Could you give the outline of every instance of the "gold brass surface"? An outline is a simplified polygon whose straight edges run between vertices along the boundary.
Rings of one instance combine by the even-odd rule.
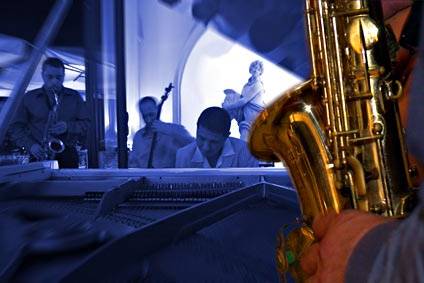
[[[305,279],[297,262],[301,254],[313,241],[311,226],[313,219],[319,214],[351,208],[380,214],[384,216],[397,217],[405,215],[404,204],[411,192],[403,133],[396,99],[400,96],[402,89],[398,82],[391,78],[391,67],[387,60],[388,52],[385,43],[384,25],[371,8],[376,9],[369,1],[349,0],[306,0],[306,22],[311,59],[312,73],[309,80],[285,93],[258,117],[252,128],[249,146],[254,156],[267,161],[284,161],[290,172],[291,178],[297,192],[304,224],[310,230],[294,230],[277,250],[278,269],[282,272],[289,270],[298,283]],[[287,254],[294,258],[287,261]]]

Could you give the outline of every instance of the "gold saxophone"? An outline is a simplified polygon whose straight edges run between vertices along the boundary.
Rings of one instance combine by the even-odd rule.
[[[305,15],[312,61],[312,74],[309,80],[286,93],[260,114],[252,128],[249,147],[256,157],[269,161],[284,161],[290,172],[292,181],[297,190],[303,218],[303,226],[289,234],[282,249],[277,250],[278,269],[282,272],[289,269],[296,281],[303,281],[303,276],[297,260],[305,248],[315,241],[310,227],[314,218],[319,214],[332,210],[338,212],[346,207],[380,214],[386,216],[402,216],[406,213],[411,193],[406,151],[397,102],[403,88],[391,75],[391,66],[380,2],[376,1],[358,0],[306,0]]]
[[[54,125],[57,121],[58,112],[57,114],[59,103],[59,97],[57,93],[53,90],[51,90],[54,98],[54,102],[52,108],[48,114],[48,119],[45,126],[43,136],[43,148],[45,152],[45,160],[54,160],[57,154],[61,153],[65,150],[65,146],[62,140],[51,135],[49,132],[50,127]]]

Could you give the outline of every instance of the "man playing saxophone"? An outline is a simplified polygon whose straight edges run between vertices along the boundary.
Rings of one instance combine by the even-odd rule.
[[[332,212],[317,217],[314,222],[313,229],[318,240],[303,255],[301,261],[302,268],[308,275],[307,282],[424,282],[424,188],[421,175],[421,182],[419,193],[419,204],[408,218],[400,221],[357,211],[344,211],[338,214]],[[408,96],[409,106],[407,126],[407,137],[409,152],[413,154],[417,162],[418,171],[424,170],[424,147],[423,143],[424,133],[423,123],[424,119],[423,98],[424,60],[424,21],[420,23],[420,48],[408,52],[420,56],[415,66],[412,87]],[[421,10],[421,18],[424,14],[423,5],[416,1],[411,9]]]
[[[84,102],[77,91],[63,87],[65,72],[65,68],[63,62],[57,58],[47,58],[42,65],[42,78],[44,83],[42,87],[37,89],[32,90],[26,93],[21,104],[16,113],[10,128],[12,138],[16,145],[24,148],[30,153],[32,161],[39,161],[53,158],[57,160],[60,168],[78,168],[78,153],[75,146],[87,132],[90,122],[89,115]],[[63,142],[64,147],[51,153],[51,142],[56,143]]]

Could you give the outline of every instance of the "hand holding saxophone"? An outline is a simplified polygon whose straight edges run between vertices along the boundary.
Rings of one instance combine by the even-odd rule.
[[[35,143],[31,146],[30,151],[31,155],[35,157],[38,160],[44,160],[46,155],[46,153],[42,146],[40,144],[36,143]]]
[[[349,259],[356,245],[364,235],[375,227],[381,224],[396,220],[385,217],[353,210],[347,210],[338,214],[331,212],[325,215],[320,215],[315,218],[312,226],[317,242],[310,246],[301,257],[300,262],[302,268],[306,274],[306,282],[345,282],[344,274],[345,275]]]

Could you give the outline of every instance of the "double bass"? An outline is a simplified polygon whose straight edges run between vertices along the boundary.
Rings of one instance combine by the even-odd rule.
[[[160,118],[162,107],[165,101],[168,99],[169,95],[174,87],[171,82],[166,88],[165,87],[164,93],[161,97],[161,101],[159,103],[157,107],[157,114],[156,119],[159,120]],[[153,159],[153,153],[154,151],[157,138],[157,134],[155,131],[153,134],[152,141],[150,147],[148,158],[147,168],[153,168],[153,163],[152,165]]]

